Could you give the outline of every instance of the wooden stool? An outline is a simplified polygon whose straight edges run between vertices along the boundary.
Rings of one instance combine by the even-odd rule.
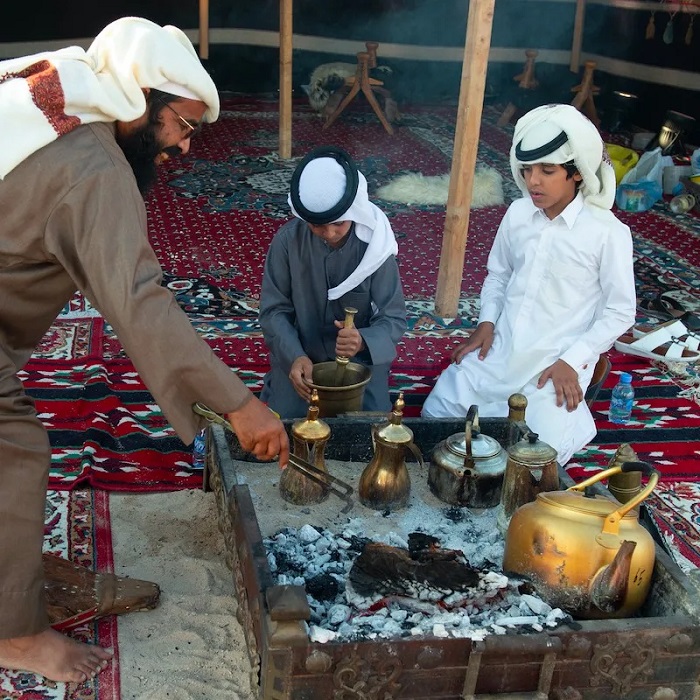
[[[364,95],[387,132],[393,136],[393,130],[379,104],[374,94],[376,92],[384,96],[386,100],[391,99],[390,92],[383,87],[383,82],[369,77],[369,69],[376,66],[376,51],[378,44],[374,42],[366,42],[368,50],[357,54],[358,65],[356,71],[356,75],[347,79],[343,90],[350,89],[335,110],[327,119],[322,128],[329,128],[350,103],[361,91]]]
[[[517,82],[520,89],[534,89],[539,86],[539,82],[535,77],[534,73],[535,65],[535,59],[538,54],[536,50],[525,50],[526,62],[522,72],[512,79]],[[497,122],[497,126],[503,126],[511,121],[517,110],[517,106],[510,101]]]
[[[577,94],[571,104],[584,114],[598,127],[600,126],[600,120],[598,116],[593,97],[600,93],[600,88],[593,84],[593,71],[597,64],[593,61],[586,61],[584,64],[584,74],[581,84],[571,89]]]

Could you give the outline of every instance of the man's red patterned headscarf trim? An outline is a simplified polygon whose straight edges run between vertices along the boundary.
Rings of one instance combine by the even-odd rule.
[[[0,83],[17,78],[26,80],[34,103],[41,111],[59,136],[66,134],[81,124],[80,119],[75,116],[70,116],[65,113],[65,97],[56,68],[49,61],[43,60],[29,66],[24,70],[14,73],[9,73],[0,77]]]

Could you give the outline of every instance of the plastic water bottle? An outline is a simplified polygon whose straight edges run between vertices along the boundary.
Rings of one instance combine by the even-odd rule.
[[[609,416],[610,422],[618,424],[625,424],[630,420],[634,399],[634,390],[631,384],[632,378],[629,373],[621,372],[618,384],[613,388],[610,405]]]
[[[203,470],[205,466],[206,456],[206,429],[201,429],[195,436],[193,444],[192,459],[192,463],[191,470]]]

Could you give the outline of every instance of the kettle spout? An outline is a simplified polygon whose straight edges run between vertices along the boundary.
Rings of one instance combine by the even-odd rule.
[[[590,587],[590,596],[592,604],[605,614],[613,614],[622,607],[626,600],[632,556],[637,543],[633,541],[623,541],[612,562],[598,571],[591,582]]]

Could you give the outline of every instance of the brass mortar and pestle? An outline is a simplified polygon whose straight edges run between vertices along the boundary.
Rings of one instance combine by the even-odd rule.
[[[349,357],[336,356],[336,360],[314,364],[312,372],[312,380],[303,379],[309,388],[318,392],[319,402],[319,417],[334,417],[343,413],[362,410],[363,399],[365,387],[371,377],[371,372],[370,368],[359,363],[351,362]],[[354,319],[357,309],[346,306],[344,328],[350,328],[354,327]]]

